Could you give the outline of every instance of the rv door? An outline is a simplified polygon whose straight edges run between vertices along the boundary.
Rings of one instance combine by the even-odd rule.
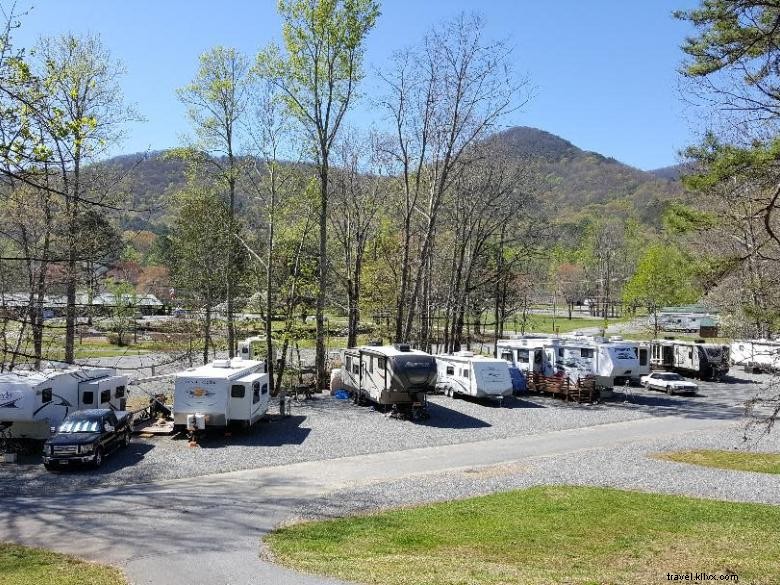
[[[232,383],[230,389],[229,420],[241,420],[248,419],[249,411],[247,397],[247,389],[245,385],[236,383]]]

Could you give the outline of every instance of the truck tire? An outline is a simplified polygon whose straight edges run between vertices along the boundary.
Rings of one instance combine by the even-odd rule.
[[[92,465],[93,468],[97,469],[101,467],[104,459],[102,447],[97,447],[93,458]]]
[[[670,386],[666,386],[666,392],[668,395],[672,395],[673,393],[672,387]]]
[[[50,464],[44,464],[45,469],[48,471],[55,471],[56,469],[56,467],[54,465]]]
[[[129,429],[128,431],[126,431],[122,439],[121,447],[123,448],[127,448],[130,444],[131,440],[131,433]]]

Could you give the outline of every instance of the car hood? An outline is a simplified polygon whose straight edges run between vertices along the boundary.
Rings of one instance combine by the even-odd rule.
[[[86,432],[84,433],[62,433],[56,434],[47,441],[46,442],[47,445],[80,445],[92,443],[98,440],[101,434],[97,433]]]

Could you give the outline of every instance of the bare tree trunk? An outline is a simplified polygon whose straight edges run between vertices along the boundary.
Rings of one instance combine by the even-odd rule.
[[[320,168],[320,198],[319,221],[319,255],[318,278],[318,292],[316,302],[316,349],[315,362],[317,391],[326,387],[325,358],[325,329],[324,325],[325,291],[327,283],[327,221],[328,187],[328,160],[324,156]],[[323,146],[321,153],[327,152]]]
[[[211,303],[206,303],[205,313],[203,349],[203,363],[207,364],[209,360],[209,348],[211,341]]]

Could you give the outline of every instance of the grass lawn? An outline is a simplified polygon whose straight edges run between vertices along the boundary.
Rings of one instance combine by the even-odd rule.
[[[780,474],[780,453],[768,453],[746,452],[714,450],[692,450],[690,451],[671,452],[656,454],[656,458],[678,462],[716,468],[758,472],[774,474]]]
[[[9,585],[126,585],[126,581],[120,570],[84,561],[64,555],[40,549],[33,549],[7,543],[0,543],[0,584]]]
[[[553,320],[552,315],[536,314],[530,314],[526,328],[526,332],[533,333],[554,333],[554,328],[558,328],[560,333],[569,333],[580,329],[589,328],[600,328],[604,326],[604,322],[603,318],[592,318],[574,317],[570,320],[564,315],[559,315]],[[515,332],[513,319],[509,319],[505,326],[505,334],[509,334]],[[629,318],[621,318],[617,319],[609,319],[608,324],[620,323],[630,320]],[[521,322],[518,318],[517,325],[517,333],[520,333]]]
[[[415,508],[401,509],[373,515],[299,524],[279,529],[265,539],[278,562],[296,569],[364,583],[391,585],[484,585],[513,584],[622,585],[630,583],[668,583],[667,573],[702,572],[713,574],[737,573],[740,582],[761,585],[780,584],[780,506],[732,503],[598,488],[557,486],[536,488]]]

